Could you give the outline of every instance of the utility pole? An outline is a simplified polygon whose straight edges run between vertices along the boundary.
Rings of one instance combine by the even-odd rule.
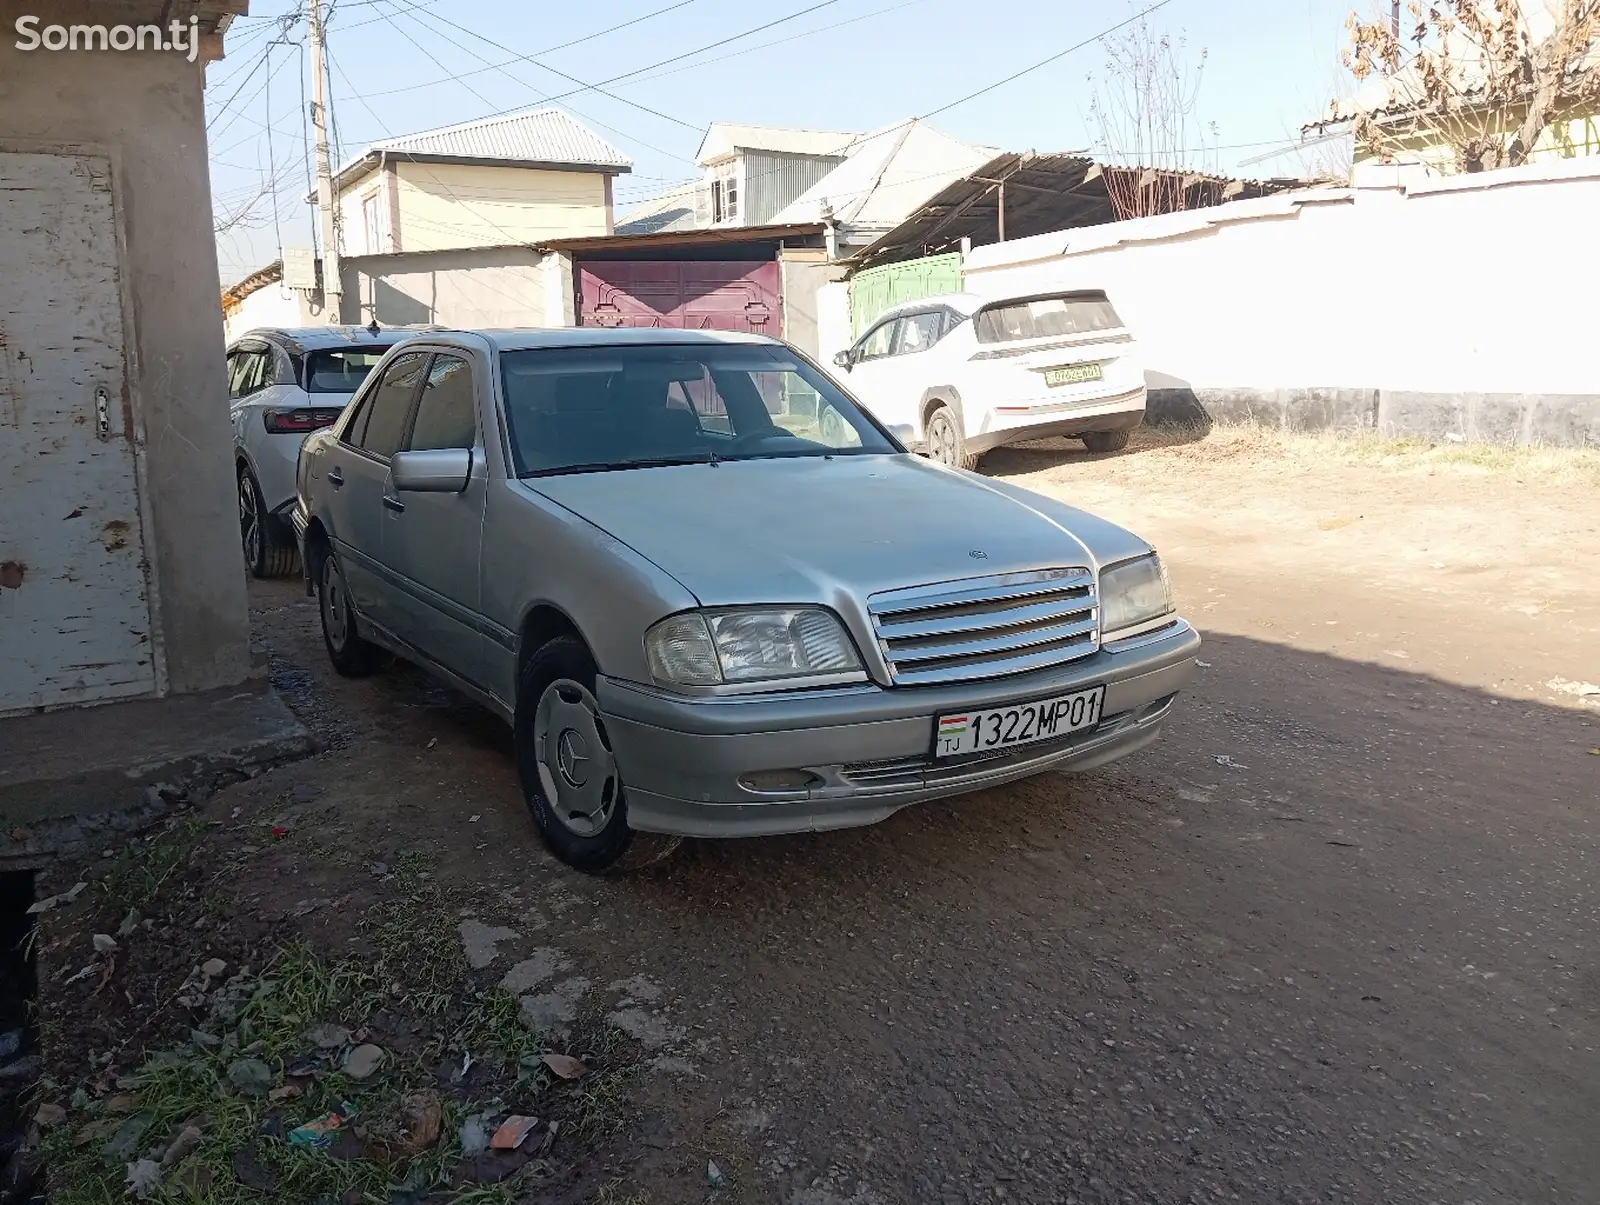
[[[1398,40],[1400,33],[1400,11],[1401,9],[1400,0],[1393,0],[1392,4],[1391,15],[1392,35]]]
[[[324,311],[330,323],[342,323],[342,288],[339,252],[339,215],[334,201],[332,173],[328,140],[325,89],[324,42],[322,0],[307,0],[309,40],[313,81],[312,121],[314,130],[318,203],[323,241],[323,279]]]

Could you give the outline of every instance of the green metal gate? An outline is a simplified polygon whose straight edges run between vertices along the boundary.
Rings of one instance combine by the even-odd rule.
[[[962,288],[962,256],[958,252],[884,265],[858,273],[849,281],[852,318],[852,337],[857,337],[884,311],[899,304],[937,294],[958,291]]]

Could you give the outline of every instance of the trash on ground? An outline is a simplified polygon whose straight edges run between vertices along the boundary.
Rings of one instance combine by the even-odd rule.
[[[162,1172],[161,1165],[152,1160],[144,1159],[126,1164],[126,1178],[128,1191],[139,1200],[146,1200],[159,1190]]]
[[[286,1100],[295,1099],[303,1095],[303,1089],[297,1084],[286,1084],[272,1089],[268,1094],[268,1099],[273,1102],[281,1102]]]
[[[715,1191],[726,1187],[727,1181],[725,1174],[714,1161],[708,1161],[706,1172],[708,1186]]]
[[[351,1032],[346,1028],[326,1022],[315,1022],[303,1032],[304,1039],[323,1050],[334,1050],[346,1045],[351,1039]]]
[[[219,958],[212,958],[203,963],[200,969],[203,975],[209,979],[216,979],[222,976],[227,968],[227,963]]]
[[[76,900],[79,894],[87,888],[87,883],[80,881],[68,890],[40,900],[31,905],[27,911],[28,915],[36,915],[50,910],[60,905],[70,904]]]
[[[67,1115],[66,1110],[60,1105],[46,1102],[40,1105],[36,1111],[34,1117],[35,1122],[42,1128],[49,1128],[57,1126],[65,1122]]]
[[[290,1131],[287,1137],[292,1145],[322,1149],[328,1147],[337,1133],[348,1125],[357,1115],[357,1108],[348,1101],[342,1103],[341,1110],[328,1112]]]
[[[542,1060],[549,1069],[562,1079],[571,1080],[580,1078],[586,1074],[588,1069],[579,1059],[569,1055],[553,1053],[547,1053],[542,1056]]]
[[[202,1130],[193,1125],[184,1127],[162,1155],[160,1162],[162,1168],[170,1168],[178,1163],[199,1146],[203,1138]]]
[[[1248,767],[1236,761],[1228,754],[1219,754],[1214,756],[1214,762],[1220,766],[1239,769],[1247,769]]]
[[[526,1138],[539,1124],[536,1118],[517,1115],[512,1115],[495,1132],[490,1142],[490,1147],[497,1150],[513,1150],[519,1148]]]
[[[470,1158],[483,1152],[489,1146],[489,1137],[484,1118],[480,1115],[472,1115],[464,1121],[459,1132],[459,1142],[463,1155]]]
[[[1600,685],[1572,680],[1558,676],[1549,680],[1546,684],[1547,688],[1554,692],[1573,696],[1582,699],[1595,699],[1600,700]]]

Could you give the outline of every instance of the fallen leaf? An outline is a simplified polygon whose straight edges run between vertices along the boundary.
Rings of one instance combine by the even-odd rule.
[[[1588,751],[1590,755],[1600,756],[1600,747],[1592,748]]]
[[[130,1093],[114,1095],[104,1102],[104,1107],[109,1111],[115,1113],[126,1113],[131,1112],[137,1107],[138,1101],[136,1096]]]
[[[31,836],[29,830],[19,827],[12,831],[12,837],[13,841],[21,843],[29,840]]]
[[[409,1145],[417,1152],[433,1147],[441,1135],[444,1119],[443,1104],[437,1092],[425,1090],[410,1095],[404,1103],[404,1114]]]
[[[290,831],[287,827],[281,826],[273,826],[271,830],[271,836],[275,839],[280,839],[286,837]]]
[[[273,1102],[279,1102],[300,1097],[303,1093],[302,1087],[295,1084],[286,1084],[268,1091],[268,1099]]]
[[[67,1116],[66,1110],[62,1106],[52,1103],[44,1103],[39,1106],[34,1117],[35,1122],[42,1127],[48,1128],[63,1124]]]
[[[538,1119],[526,1116],[512,1115],[496,1131],[490,1142],[490,1148],[498,1150],[514,1150],[521,1146],[530,1132],[538,1126]]]
[[[270,1068],[262,1061],[255,1059],[244,1059],[233,1062],[228,1069],[227,1076],[230,1083],[244,1095],[261,1097],[266,1096],[274,1084],[276,1077]]]
[[[199,1146],[203,1137],[201,1129],[194,1126],[186,1126],[180,1132],[161,1157],[160,1165],[164,1169],[176,1165]]]
[[[550,1053],[542,1055],[543,1062],[550,1070],[563,1079],[572,1080],[580,1078],[586,1074],[588,1069],[580,1060],[569,1055]]]
[[[200,969],[203,975],[211,979],[215,979],[223,975],[227,968],[227,963],[219,958],[213,958],[203,963]]]
[[[326,1022],[315,1022],[302,1033],[305,1040],[324,1050],[339,1049],[351,1040],[351,1032],[346,1028]]]

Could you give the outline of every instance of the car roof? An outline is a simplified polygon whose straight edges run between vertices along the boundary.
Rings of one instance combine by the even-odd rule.
[[[441,331],[448,328],[436,326],[396,326],[381,327],[375,332],[369,327],[350,325],[327,325],[296,328],[288,327],[254,328],[241,335],[234,343],[254,338],[285,345],[296,352],[355,346],[389,346],[399,341],[425,333]]]
[[[987,303],[987,300],[969,292],[947,292],[923,297],[900,303],[887,309],[874,320],[942,307],[950,308],[965,316],[970,316]]]
[[[571,328],[523,328],[459,331],[454,333],[473,335],[486,341],[499,351],[617,346],[714,345],[777,345],[778,341],[764,336],[740,332],[662,328],[617,328],[575,327]]]

